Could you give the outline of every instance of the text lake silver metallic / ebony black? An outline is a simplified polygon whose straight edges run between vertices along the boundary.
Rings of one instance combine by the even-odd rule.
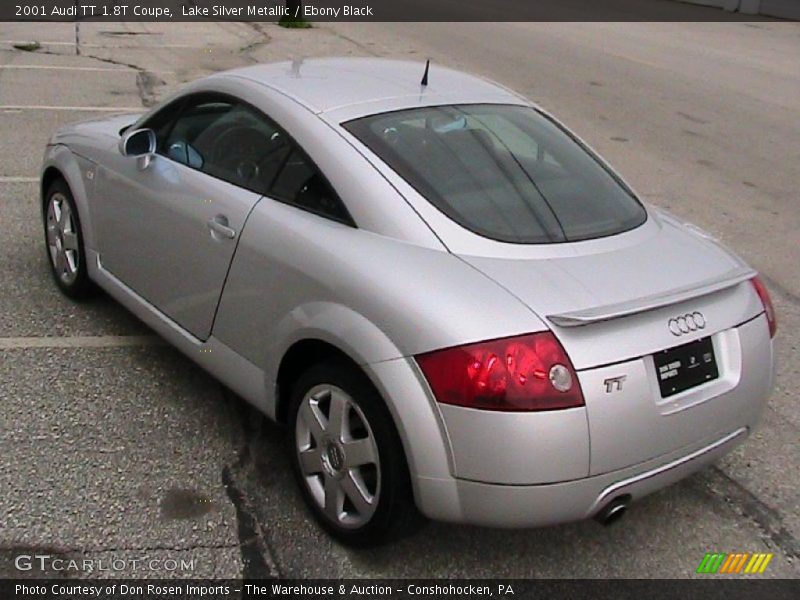
[[[58,130],[47,147],[42,174],[42,209],[48,253],[57,285],[70,297],[85,297],[96,284],[266,415],[288,425],[293,468],[307,503],[325,529],[350,544],[377,543],[403,530],[417,511],[433,519],[507,527],[539,526],[593,517],[608,521],[621,515],[628,503],[713,462],[745,438],[758,421],[772,386],[775,318],[766,289],[752,269],[706,234],[641,201],[619,175],[555,118],[509,89],[448,69],[415,63],[370,59],[328,59],[248,67],[201,79],[143,115],[126,115],[81,123]]]

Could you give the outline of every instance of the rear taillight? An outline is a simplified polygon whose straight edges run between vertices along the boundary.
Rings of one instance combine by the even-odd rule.
[[[767,289],[758,275],[750,280],[761,301],[765,311],[769,328],[770,337],[774,337],[777,329],[776,314]]]
[[[438,402],[480,409],[502,411],[534,411],[562,409],[585,405],[576,373],[564,349],[551,332],[542,332],[527,335],[472,344],[437,351],[415,356]]]

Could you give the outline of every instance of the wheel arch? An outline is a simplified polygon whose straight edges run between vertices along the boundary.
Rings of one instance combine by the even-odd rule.
[[[296,341],[287,351],[280,362],[275,387],[275,417],[280,423],[287,424],[289,407],[291,400],[291,382],[305,370],[320,361],[331,359],[342,360],[362,372],[372,384],[386,407],[399,437],[415,500],[416,505],[424,514],[435,517],[441,513],[438,505],[447,503],[430,483],[449,480],[452,475],[452,453],[449,439],[438,411],[431,405],[410,364],[414,361],[403,357],[374,364],[360,364],[344,351],[332,343],[316,338],[308,338]]]
[[[415,351],[408,348],[357,307],[344,304],[337,298],[302,300],[312,295],[306,287],[291,287],[294,297],[275,295],[275,280],[265,276],[263,269],[256,268],[261,258],[269,252],[242,254],[250,228],[249,223],[243,236],[221,299],[212,335],[261,370],[264,384],[263,409],[268,418],[285,422],[287,390],[291,378],[320,358],[343,355],[365,373],[381,396],[401,437],[412,479],[427,478],[447,478],[451,476],[451,449],[439,409],[411,354]]]
[[[377,326],[364,318],[356,318],[346,308],[344,313],[338,310],[332,312],[337,318],[329,323],[327,328],[318,320],[313,327],[305,327],[295,331],[284,352],[277,352],[273,383],[275,419],[282,423],[286,423],[291,391],[291,382],[314,363],[331,358],[338,358],[359,369],[375,387],[389,412],[400,438],[418,502],[423,500],[418,489],[419,478],[445,478],[451,476],[452,455],[448,437],[436,403],[428,396],[426,384],[413,359],[403,354]],[[344,317],[349,314],[348,327],[343,328]]]
[[[46,201],[46,194],[51,185],[58,179],[64,179],[66,182],[66,178],[58,167],[51,165],[45,168],[41,176],[40,189],[40,198],[43,209]]]
[[[304,338],[293,343],[284,354],[278,367],[275,384],[275,420],[282,424],[286,424],[287,420],[293,382],[297,380],[304,371],[321,362],[337,360],[342,361],[359,370],[368,376],[357,362],[346,353],[335,345],[318,338]]]
[[[95,250],[96,247],[89,203],[89,196],[77,157],[65,145],[55,145],[48,148],[42,168],[40,179],[40,206],[43,210],[45,203],[45,196],[51,184],[59,178],[65,181],[74,199],[78,212],[78,218],[81,224],[84,246],[88,250]]]

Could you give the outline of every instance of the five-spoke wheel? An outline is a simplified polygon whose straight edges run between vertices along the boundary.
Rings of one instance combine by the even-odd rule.
[[[381,475],[377,448],[372,430],[363,413],[346,392],[332,385],[320,385],[310,389],[303,399],[295,426],[296,449],[305,480],[316,502],[332,522],[344,527],[357,527],[369,521],[375,511],[380,493]]]
[[[52,265],[58,278],[68,285],[74,282],[80,266],[80,260],[77,229],[71,208],[65,196],[60,192],[55,192],[50,196],[47,208],[46,221],[47,243]]]
[[[310,367],[294,384],[289,410],[290,437],[294,471],[306,501],[318,521],[337,539],[351,545],[373,545],[412,531],[417,519],[404,452],[392,418],[382,398],[365,374],[353,364],[343,359],[332,359]]]
[[[73,196],[66,182],[58,178],[49,187],[44,196],[43,214],[45,237],[48,258],[55,281],[63,293],[74,299],[80,299],[92,294],[93,287],[88,277],[80,220]]]

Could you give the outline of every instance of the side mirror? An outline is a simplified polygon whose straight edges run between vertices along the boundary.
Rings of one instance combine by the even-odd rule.
[[[139,165],[141,169],[145,169],[150,163],[153,154],[155,154],[157,142],[155,132],[150,129],[139,129],[124,133],[119,143],[119,151],[124,156],[135,157],[139,157]]]

